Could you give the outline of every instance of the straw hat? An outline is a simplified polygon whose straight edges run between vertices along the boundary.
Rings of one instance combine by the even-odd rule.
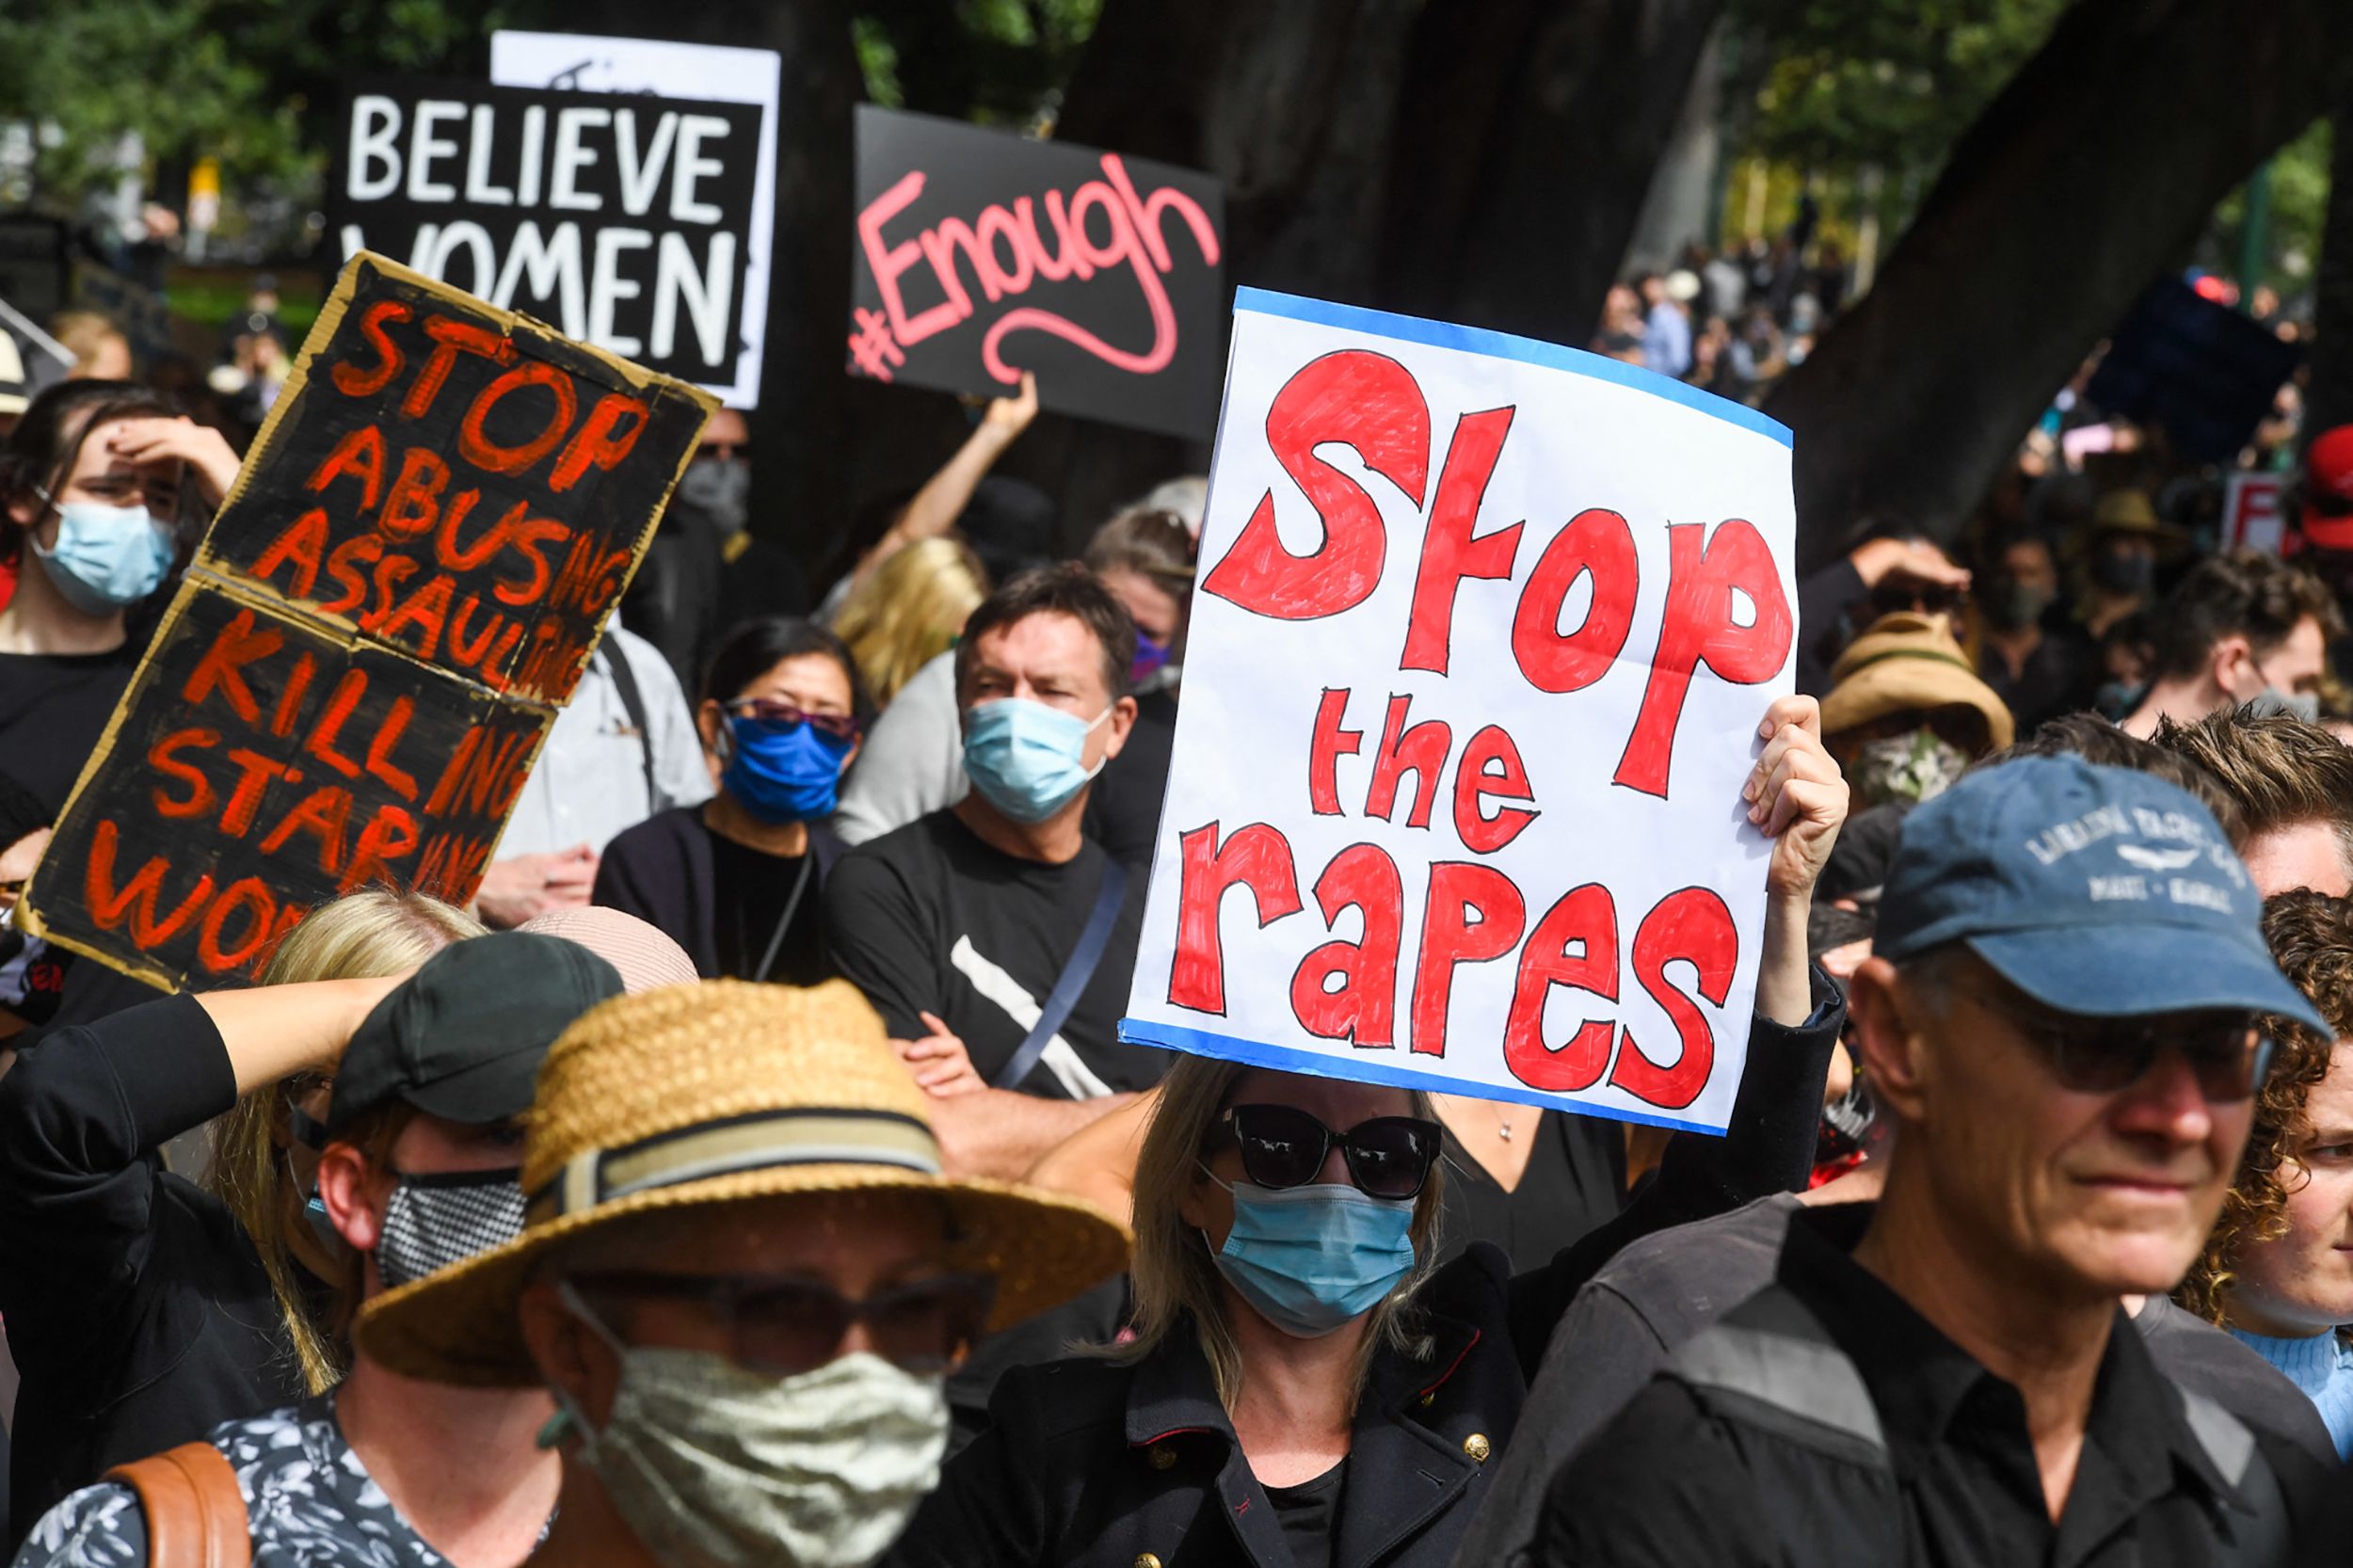
[[[1849,646],[1832,667],[1833,687],[1821,702],[1821,725],[1826,738],[1897,712],[1958,706],[1974,709],[1984,718],[1991,750],[2009,746],[2014,738],[2014,721],[2005,703],[1979,677],[1941,620],[1911,612],[1896,612],[1880,618]]]
[[[953,1215],[948,1265],[989,1273],[998,1283],[991,1331],[1057,1304],[1127,1266],[1128,1232],[1086,1203],[1005,1184],[943,1178],[923,1094],[888,1047],[880,1018],[846,981],[802,988],[716,981],[616,998],[583,1016],[548,1051],[528,1122],[521,1179],[528,1208],[519,1239],[388,1293],[368,1305],[354,1331],[360,1350],[396,1372],[435,1381],[487,1386],[535,1384],[539,1379],[518,1329],[518,1296],[553,1245],[634,1214],[778,1195],[910,1191],[941,1194]]]
[[[2094,537],[2102,534],[2146,536],[2161,553],[2173,554],[2185,550],[2190,542],[2187,531],[2161,518],[2146,491],[2136,488],[2119,488],[2101,495],[2093,510],[2089,533]]]

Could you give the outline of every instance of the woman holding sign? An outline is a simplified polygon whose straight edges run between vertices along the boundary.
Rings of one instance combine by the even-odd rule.
[[[1847,811],[1847,789],[1822,745],[1812,698],[1776,702],[1759,730],[1768,741],[1744,791],[1750,820],[1775,840],[1749,1065],[1725,1140],[1675,1140],[1653,1186],[1624,1214],[1540,1271],[1515,1276],[1492,1243],[1438,1265],[1441,1128],[1422,1093],[1186,1056],[1164,1080],[1134,1172],[1133,1339],[1100,1353],[1012,1372],[998,1385],[991,1430],[955,1458],[889,1560],[898,1568],[985,1564],[1128,1567],[1198,1558],[1310,1568],[1374,1561],[1411,1568],[1448,1564],[1484,1493],[1485,1467],[1513,1433],[1529,1383],[1574,1289],[1609,1253],[1645,1231],[1697,1218],[1804,1179],[1825,1066],[1843,1010],[1835,992],[1810,976],[1804,947],[1811,892]]]
[[[130,680],[141,652],[125,627],[127,613],[161,589],[182,550],[234,481],[239,460],[218,433],[180,417],[153,392],[126,381],[73,380],[52,388],[33,401],[0,451],[0,580],[13,573],[14,586],[0,612],[0,910],[11,905]],[[0,1037],[50,1017],[59,1005],[55,961],[43,964],[40,950],[11,932],[0,935]]]

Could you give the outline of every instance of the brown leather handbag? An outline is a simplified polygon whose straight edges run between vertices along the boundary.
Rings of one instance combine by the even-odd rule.
[[[248,1510],[232,1466],[212,1443],[199,1440],[107,1471],[106,1480],[129,1486],[136,1495],[144,1515],[148,1539],[148,1568],[250,1568],[251,1549]]]

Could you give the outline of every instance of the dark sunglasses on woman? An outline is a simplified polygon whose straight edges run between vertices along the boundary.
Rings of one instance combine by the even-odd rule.
[[[1433,1121],[1411,1117],[1376,1117],[1342,1132],[1333,1130],[1309,1112],[1285,1105],[1247,1104],[1228,1108],[1219,1125],[1239,1147],[1244,1175],[1254,1185],[1272,1190],[1297,1188],[1316,1181],[1334,1145],[1338,1146],[1353,1185],[1371,1197],[1393,1200],[1412,1199],[1419,1195],[1441,1148],[1441,1129]]]
[[[730,714],[786,732],[805,723],[839,740],[851,740],[859,736],[860,728],[856,718],[850,715],[808,712],[790,703],[760,698],[742,698],[724,706]]]

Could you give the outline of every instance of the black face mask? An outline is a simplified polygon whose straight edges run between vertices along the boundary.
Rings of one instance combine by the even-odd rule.
[[[402,1174],[387,1208],[376,1253],[379,1272],[388,1290],[513,1240],[522,1231],[525,1208],[518,1166],[498,1170],[456,1172],[424,1176]]]
[[[2094,583],[2105,591],[2121,596],[2145,597],[2153,591],[2154,580],[2154,561],[2150,556],[2134,552],[2108,551],[2097,556],[2091,568]]]

